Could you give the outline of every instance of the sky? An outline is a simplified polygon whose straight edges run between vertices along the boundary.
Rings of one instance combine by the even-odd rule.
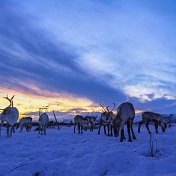
[[[0,104],[0,108],[3,108],[9,104],[3,97],[7,95],[13,96],[15,93],[14,104],[20,110],[20,116],[30,115],[37,118],[39,107],[48,107],[48,111],[55,110],[60,118],[65,118],[72,117],[76,114],[89,112],[95,114],[100,111],[101,112],[100,102],[105,106],[109,106],[113,109],[113,102],[118,104],[128,101],[134,104],[136,112],[147,111],[152,111],[160,113],[176,113],[176,29],[176,2],[172,0],[77,0],[29,0],[0,0],[0,7]]]

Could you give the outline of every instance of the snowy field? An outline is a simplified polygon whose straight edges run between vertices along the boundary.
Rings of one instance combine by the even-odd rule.
[[[59,131],[56,129],[47,129],[47,136],[39,135],[37,131],[27,132],[25,131],[21,132],[17,131],[12,138],[5,138],[5,130],[4,128],[2,136],[0,139],[0,176],[8,175],[23,176],[99,176],[157,176],[176,176],[176,127],[174,127],[167,129],[166,133],[162,133],[159,128],[159,134],[154,134],[154,127],[150,125],[150,128],[153,133],[153,138],[157,140],[158,150],[157,157],[148,157],[149,141],[149,136],[143,125],[141,128],[141,133],[137,134],[137,125],[134,128],[137,140],[131,143],[126,141],[122,143],[119,142],[119,138],[104,136],[102,128],[101,135],[97,135],[97,129],[93,132],[87,131],[80,135],[73,133],[73,127],[62,127]]]

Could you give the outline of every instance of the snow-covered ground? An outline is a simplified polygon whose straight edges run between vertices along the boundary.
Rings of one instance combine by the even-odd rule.
[[[162,133],[156,134],[154,132],[154,127],[150,125],[150,128],[153,133],[153,138],[157,140],[158,150],[157,157],[148,157],[149,140],[149,136],[144,126],[141,129],[141,133],[137,134],[137,125],[134,128],[137,140],[131,143],[126,141],[122,143],[119,142],[119,138],[104,136],[102,128],[101,135],[97,135],[97,129],[93,132],[86,131],[84,134],[73,134],[73,127],[62,127],[61,130],[53,129],[47,129],[47,136],[39,135],[37,131],[27,132],[25,131],[21,132],[17,131],[12,138],[5,138],[5,130],[4,128],[2,136],[0,139],[0,176],[4,175],[27,176],[84,176],[116,176],[114,175],[124,176],[176,176],[176,127],[174,127],[167,129],[166,133]]]

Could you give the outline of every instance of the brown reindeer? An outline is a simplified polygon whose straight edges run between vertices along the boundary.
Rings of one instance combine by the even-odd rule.
[[[133,123],[135,116],[135,110],[132,104],[128,102],[124,102],[126,103],[122,103],[118,108],[117,111],[117,115],[115,119],[114,118],[112,125],[113,123],[114,135],[117,136],[118,136],[120,130],[121,135],[120,138],[120,142],[123,142],[124,139],[126,139],[124,133],[124,128],[125,124],[127,124],[128,140],[130,142],[132,142],[131,135],[131,131],[132,133],[132,138],[135,139],[136,139],[133,129]]]
[[[98,116],[95,116],[91,115],[93,116],[88,115],[87,116],[83,117],[89,121],[90,122],[86,125],[90,128],[90,131],[93,131],[95,123],[95,121],[97,117]]]
[[[109,107],[108,105],[106,108],[100,103],[100,105],[103,109],[104,112],[102,113],[100,119],[99,123],[98,134],[100,134],[101,126],[105,127],[104,128],[104,133],[106,136],[106,126],[108,129],[108,136],[112,136],[112,122],[115,117],[114,113],[113,115],[113,110],[114,110],[116,105],[117,104],[113,103],[114,106],[112,110],[110,112]]]
[[[16,128],[17,130],[20,126],[20,133],[23,129],[23,127],[25,127],[27,132],[31,131],[32,125],[32,118],[30,117],[24,117],[20,119],[18,124],[17,124]]]
[[[158,133],[158,125],[160,126],[163,132],[165,132],[165,131],[167,127],[166,122],[165,124],[164,120],[160,114],[152,112],[143,112],[142,115],[142,119],[139,123],[138,129],[138,133],[140,133],[140,127],[144,122],[149,134],[151,134],[151,131],[149,129],[149,124],[150,122],[154,122],[155,128],[156,133]]]
[[[75,134],[75,129],[77,125],[79,135],[81,131],[81,134],[83,134],[83,125],[89,126],[93,126],[91,125],[95,124],[95,117],[91,116],[88,116],[84,117],[80,115],[76,115],[74,118],[74,132]]]

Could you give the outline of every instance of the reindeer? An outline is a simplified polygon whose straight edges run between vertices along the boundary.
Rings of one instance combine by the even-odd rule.
[[[95,118],[92,116],[86,116],[84,119],[84,117],[80,115],[76,115],[74,118],[74,132],[75,134],[75,129],[77,125],[79,135],[81,130],[81,134],[83,134],[83,125],[88,125],[86,126],[95,124]]]
[[[49,117],[48,117],[47,113],[42,113],[39,118],[39,134],[43,135],[41,134],[43,134],[42,131],[43,133],[44,131],[44,135],[46,135],[46,129],[49,121]]]
[[[23,127],[25,127],[27,132],[31,131],[32,125],[32,118],[30,117],[25,117],[21,118],[16,128],[17,130],[20,126],[20,133],[23,129]]]
[[[94,131],[93,130],[97,116],[88,116],[90,115],[83,117],[88,120],[88,122],[87,126],[89,126],[90,130],[90,131]]]
[[[136,139],[133,129],[133,123],[135,116],[135,112],[134,108],[132,104],[128,102],[124,102],[126,103],[123,103],[118,107],[117,111],[117,115],[115,119],[114,118],[113,123],[114,135],[117,136],[118,136],[120,130],[121,135],[120,138],[120,142],[124,142],[123,141],[125,138],[124,132],[124,128],[125,124],[127,124],[128,138],[129,138],[128,141],[131,142],[132,142],[131,135],[130,133],[132,132],[132,135],[133,139]]]
[[[100,134],[101,126],[105,127],[104,128],[104,133],[106,136],[106,126],[108,129],[108,136],[112,136],[112,122],[115,117],[114,113],[113,115],[113,110],[115,109],[116,105],[117,104],[113,103],[114,106],[112,110],[110,112],[108,108],[110,107],[108,106],[105,108],[100,102],[100,106],[102,107],[104,111],[101,115],[99,123],[98,134],[98,135]]]
[[[44,135],[46,135],[46,129],[48,125],[49,119],[48,115],[47,114],[48,110],[46,106],[45,108],[39,108],[39,134],[43,135],[41,134],[43,134],[42,131],[43,133],[44,131]],[[45,110],[44,114],[43,112],[42,114],[42,110]]]
[[[0,115],[1,124],[0,129],[0,134],[1,136],[1,132],[4,121],[5,122],[7,123],[7,137],[11,137],[12,136],[12,132],[14,129],[14,125],[15,125],[17,121],[19,116],[19,112],[17,108],[15,107],[13,107],[13,99],[15,95],[11,98],[8,97],[8,94],[7,97],[2,97],[6,99],[10,102],[10,105],[8,106],[4,109],[2,109],[3,111]]]
[[[167,125],[161,115],[153,112],[143,112],[142,115],[142,119],[139,123],[138,129],[138,133],[140,133],[140,127],[144,122],[145,124],[145,125],[149,134],[151,134],[151,131],[149,129],[149,124],[150,122],[154,122],[155,128],[156,133],[158,133],[158,124],[161,128],[163,133],[164,131],[165,133],[165,131],[167,127]]]

